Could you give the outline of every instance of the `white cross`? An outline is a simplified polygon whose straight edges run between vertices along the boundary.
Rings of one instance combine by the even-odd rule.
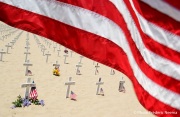
[[[54,48],[54,53],[55,51],[56,46],[52,47]]]
[[[26,66],[25,76],[26,75],[27,77],[28,71],[28,67],[34,65],[28,62],[30,61],[28,60],[27,59],[26,63],[22,64],[25,66]]]
[[[11,50],[13,45],[14,45],[14,41],[10,42],[11,44]]]
[[[43,55],[44,56],[45,56],[44,51],[45,53],[46,48],[44,48],[42,49]]]
[[[55,64],[53,64],[53,66],[58,67],[61,65],[57,63],[59,62],[57,60]]]
[[[37,42],[38,46],[38,49],[40,47],[41,43],[39,42]]]
[[[4,61],[1,59],[3,58],[3,54],[5,54],[7,53],[3,51],[3,48],[2,51],[0,51],[1,56],[0,61]]]
[[[111,69],[110,75],[114,75],[115,73],[114,69]]]
[[[58,55],[59,57],[59,52],[62,50],[58,49],[57,52],[58,50]]]
[[[25,61],[26,63],[27,59],[28,54],[32,54],[31,53],[27,51],[28,52],[24,52],[24,54],[26,54]]]
[[[26,45],[29,46],[31,44],[27,41],[26,40]]]
[[[99,81],[95,84],[98,85],[97,88],[96,95],[100,94],[99,93],[100,85],[103,85],[104,83],[105,82],[101,82],[101,78],[99,78]]]
[[[50,42],[49,44],[49,48],[50,48],[51,44]]]
[[[25,48],[28,53],[28,50],[31,48],[27,46]]]
[[[100,66],[98,66],[98,62],[96,66],[95,65],[96,71],[95,69],[95,74],[96,76],[98,72],[99,74],[98,69]]]
[[[119,83],[119,92],[125,92],[125,88],[124,85],[125,81],[123,79],[122,77],[122,79]]]
[[[45,48],[43,44],[41,46],[41,51],[43,52],[44,47]]]
[[[28,78],[26,83],[23,84],[22,83],[21,88],[26,88],[25,94],[25,98],[28,99],[29,99],[29,91],[31,87],[36,87],[36,84],[35,83],[31,83],[31,78]]]
[[[46,60],[46,64],[48,61],[48,56],[52,55],[48,53],[50,52],[48,50],[47,54],[44,54],[47,56]]]
[[[8,53],[9,47],[11,47],[11,45],[9,45],[9,42],[7,46],[6,44],[7,50],[7,55]]]
[[[80,65],[83,57],[84,56],[80,56],[80,60],[79,63]]]
[[[69,51],[71,52],[71,58],[72,56],[73,51]]]
[[[75,85],[75,81],[71,81],[72,77],[69,77],[69,81],[64,83],[66,84],[64,85],[68,85],[66,96],[67,99],[69,96],[70,87],[71,85]]]
[[[76,65],[77,68],[76,75],[80,75],[80,72],[79,67],[83,67],[80,65]]]
[[[64,60],[64,64],[68,64],[66,62],[66,57],[68,57],[68,55],[64,55],[65,59]]]

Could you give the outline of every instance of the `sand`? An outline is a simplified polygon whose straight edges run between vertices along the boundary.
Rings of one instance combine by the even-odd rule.
[[[64,49],[66,48],[47,39],[37,36],[40,42],[45,46],[47,50],[45,52],[46,54],[48,50],[51,55],[48,59],[48,61],[46,64],[46,58],[41,51],[41,49],[36,42],[32,33],[29,33],[29,38],[30,48],[29,52],[32,53],[27,57],[33,65],[28,68],[32,71],[33,76],[25,76],[25,66],[22,65],[25,63],[25,50],[27,35],[28,32],[23,31],[22,35],[21,35],[12,48],[13,49],[9,48],[9,54],[3,55],[3,61],[4,62],[0,61],[0,97],[0,117],[67,117],[153,117],[154,115],[148,113],[138,101],[135,94],[131,81],[123,74],[121,72],[115,71],[115,75],[110,75],[111,68],[101,64],[99,64],[100,68],[98,68],[99,74],[95,76],[95,65],[93,65],[93,61],[89,59],[84,57],[82,60],[82,66],[80,69],[82,75],[76,75],[76,66],[80,60],[80,55],[74,52],[71,58],[70,51],[69,49],[69,57],[67,57],[67,63],[69,64],[64,64]],[[21,84],[26,82],[27,78],[31,78],[35,81],[38,94],[38,99],[42,99],[46,102],[44,107],[35,105],[32,105],[28,107],[11,109],[12,103],[19,94],[24,98],[25,88],[21,88]],[[13,35],[9,36],[3,40],[1,36],[8,34],[10,31],[5,31],[1,33],[2,29],[0,27],[0,50],[2,49],[6,50],[5,44],[6,45],[12,41],[22,30],[11,28],[11,30],[18,30]],[[66,94],[67,86],[64,85],[68,80],[70,76],[75,83],[75,84],[70,87],[73,92],[77,95],[77,101],[70,100],[69,98],[66,98]],[[104,85],[100,86],[103,88],[105,95],[106,96],[96,95],[96,90],[97,88],[96,83],[101,76]],[[53,65],[57,60],[60,64],[60,69],[61,73],[60,77],[52,75]],[[118,91],[119,82],[123,76],[125,82],[126,94]],[[57,48],[61,47],[60,56],[58,56]],[[49,49],[47,42],[52,44]],[[54,52],[53,44],[57,46]]]

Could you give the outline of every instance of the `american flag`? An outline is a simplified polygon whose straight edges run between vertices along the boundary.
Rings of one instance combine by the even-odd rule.
[[[29,96],[30,99],[36,100],[38,96],[37,92],[36,87],[31,87],[30,93]],[[34,84],[34,81],[33,82]]]
[[[180,36],[180,2],[177,0],[0,0],[0,20],[12,26],[29,31],[53,40],[85,56],[122,72],[128,76],[132,82],[138,99],[143,106],[150,111],[154,111],[165,112],[163,111],[177,112],[178,114],[172,116],[180,115]],[[161,114],[156,114],[159,116],[168,116]]]
[[[71,90],[70,99],[72,100],[76,100],[77,95],[72,91]]]

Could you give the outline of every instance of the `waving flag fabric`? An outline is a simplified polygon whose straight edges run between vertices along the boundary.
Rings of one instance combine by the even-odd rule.
[[[139,101],[147,110],[154,112],[156,111],[158,116],[178,116],[180,113],[180,2],[177,0],[0,0],[0,20],[12,26],[43,36],[63,45],[83,55],[120,71],[127,75],[133,83],[136,94]]]

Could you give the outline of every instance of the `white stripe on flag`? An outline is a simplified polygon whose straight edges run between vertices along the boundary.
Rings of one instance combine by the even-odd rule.
[[[180,21],[180,10],[177,9],[173,7],[165,2],[163,1],[165,0],[156,0],[155,2],[153,1],[152,3],[152,0],[140,0],[154,8],[155,9],[163,13],[164,14],[165,14],[178,21]]]

